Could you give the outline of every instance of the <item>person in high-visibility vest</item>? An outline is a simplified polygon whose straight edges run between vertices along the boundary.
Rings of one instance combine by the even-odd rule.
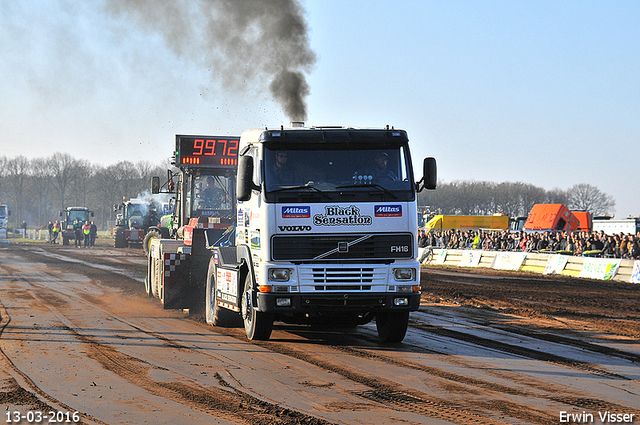
[[[84,238],[84,246],[85,248],[90,246],[90,234],[91,226],[89,222],[90,221],[86,221],[84,225],[83,223],[82,230]]]
[[[54,224],[53,222],[52,231],[52,239],[51,243],[54,244],[58,243],[57,242],[57,238],[60,232],[60,224],[57,220]]]

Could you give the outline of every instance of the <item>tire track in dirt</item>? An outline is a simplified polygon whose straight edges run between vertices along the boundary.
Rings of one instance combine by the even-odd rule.
[[[276,424],[289,425],[295,424],[324,425],[331,422],[307,414],[266,402],[233,388],[226,383],[219,388],[204,387],[184,377],[184,382],[179,381],[165,382],[155,380],[148,375],[152,369],[167,370],[146,361],[119,351],[113,347],[92,336],[81,333],[59,309],[69,304],[70,300],[62,298],[45,286],[33,282],[16,275],[14,279],[23,281],[34,288],[27,292],[31,298],[47,308],[63,323],[62,327],[87,347],[87,356],[97,362],[106,370],[110,371],[154,395],[188,405],[210,415],[237,423],[264,425]],[[81,296],[76,296],[74,301],[88,304],[88,308],[98,309],[111,314],[98,305],[92,304]],[[39,394],[70,411],[73,410],[50,395],[38,389]],[[164,344],[173,348],[189,349],[189,347],[172,342],[167,338],[160,338]],[[125,324],[129,322],[112,315],[112,318]],[[10,320],[6,310],[1,317],[7,317],[6,324]],[[26,375],[14,367],[15,371],[28,379]],[[85,415],[81,415],[91,420],[95,419]],[[157,333],[146,332],[157,337]],[[178,371],[171,372],[179,375]],[[18,273],[14,268],[13,273]],[[219,382],[224,382],[219,378]]]

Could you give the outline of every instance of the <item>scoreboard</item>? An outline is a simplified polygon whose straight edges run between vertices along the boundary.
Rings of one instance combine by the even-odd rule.
[[[176,149],[175,154],[176,166],[195,165],[223,166],[236,167],[238,162],[238,154],[239,136],[206,136],[176,135]]]

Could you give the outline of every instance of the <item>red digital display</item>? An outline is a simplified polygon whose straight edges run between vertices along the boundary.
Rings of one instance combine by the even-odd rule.
[[[232,167],[237,166],[238,147],[239,143],[239,137],[229,136],[186,136],[176,135],[176,165],[206,165]]]

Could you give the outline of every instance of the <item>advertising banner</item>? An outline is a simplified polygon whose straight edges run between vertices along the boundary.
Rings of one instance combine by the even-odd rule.
[[[444,250],[441,250],[436,259],[435,263],[438,264],[444,264],[446,260],[448,250],[446,249],[442,249]]]
[[[631,283],[640,283],[640,261],[636,260],[634,263],[633,273],[632,274],[630,280]]]
[[[477,267],[480,261],[482,254],[482,250],[464,250],[462,254],[461,260],[458,266],[463,267]]]
[[[569,258],[565,255],[557,254],[552,254],[548,259],[547,263],[543,272],[543,274],[560,274],[565,268]]]
[[[516,271],[519,270],[523,263],[526,256],[526,252],[498,252],[494,258],[492,265],[492,269]]]
[[[584,260],[582,269],[578,277],[580,277],[604,280],[611,280],[617,273],[621,259],[589,258],[585,257]]]

